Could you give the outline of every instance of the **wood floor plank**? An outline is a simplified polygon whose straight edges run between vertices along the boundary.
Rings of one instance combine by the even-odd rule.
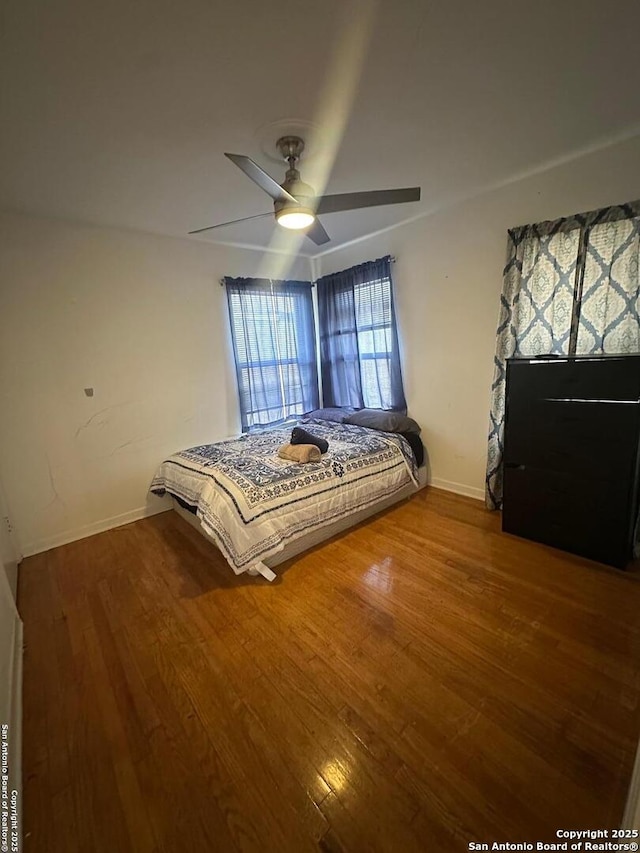
[[[275,583],[233,574],[219,553],[174,512],[161,514],[24,560],[20,570],[19,605],[25,624],[24,709],[25,851],[149,853],[248,853],[464,851],[470,841],[552,841],[559,827],[616,827],[622,814],[640,728],[640,572],[622,572],[500,533],[500,519],[476,501],[430,489],[280,567]]]

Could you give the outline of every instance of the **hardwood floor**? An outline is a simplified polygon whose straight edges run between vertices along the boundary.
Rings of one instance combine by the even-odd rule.
[[[26,559],[21,567],[19,604],[25,624],[24,721],[24,848],[39,853],[160,853],[225,851],[466,851],[470,842],[555,840],[558,828],[614,828],[620,823],[640,729],[640,584],[638,574],[615,571],[499,532],[500,519],[475,501],[432,489],[278,569],[280,578],[272,585],[259,578],[236,578],[213,548],[172,511]]]

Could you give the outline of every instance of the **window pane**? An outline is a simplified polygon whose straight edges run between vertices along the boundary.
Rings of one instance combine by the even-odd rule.
[[[389,365],[386,359],[362,359],[361,369],[364,403],[367,408],[384,408],[388,407],[391,394]]]
[[[226,281],[243,429],[276,423],[291,415],[301,414],[318,406],[317,372],[311,291],[309,283],[240,281]]]
[[[389,256],[325,276],[318,281],[318,302],[320,313],[320,337],[325,405],[345,405],[378,407],[401,410],[406,409],[399,355],[398,339],[393,311],[393,296]]]
[[[376,279],[359,285],[355,289],[355,298],[357,333],[363,397],[365,406],[371,408],[388,408],[391,404],[390,358],[392,346],[391,283],[389,279]]]

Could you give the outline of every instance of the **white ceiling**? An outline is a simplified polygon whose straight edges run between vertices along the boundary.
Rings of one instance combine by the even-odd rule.
[[[319,250],[305,239],[302,251],[311,255],[427,212],[610,137],[632,132],[640,119],[640,66],[637,55],[640,9],[639,0],[536,0],[380,0],[298,0],[293,4],[254,0],[24,0],[2,3],[0,134],[0,204],[6,209],[180,236],[195,228],[270,210],[270,199],[222,155],[225,150],[250,155],[280,181],[285,169],[267,155],[281,130],[313,122],[308,162],[301,165],[302,178],[322,186],[322,155],[337,150],[325,191],[338,192],[421,185],[422,203],[324,216],[322,220],[333,241]],[[196,239],[272,247],[275,225],[268,219],[213,231]]]

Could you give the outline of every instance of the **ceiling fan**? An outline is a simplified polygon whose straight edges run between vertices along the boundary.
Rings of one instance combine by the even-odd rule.
[[[279,184],[248,156],[228,153],[224,154],[274,200],[274,211],[277,224],[289,229],[304,230],[306,234],[317,246],[329,242],[330,238],[317,215],[369,207],[420,201],[420,187],[345,193],[316,197],[314,189],[300,179],[300,173],[296,167],[304,148],[304,141],[299,136],[285,136],[277,140],[276,146],[289,166],[283,183]],[[189,234],[196,234],[233,224],[274,215],[267,213],[247,217],[202,228],[189,232]]]

